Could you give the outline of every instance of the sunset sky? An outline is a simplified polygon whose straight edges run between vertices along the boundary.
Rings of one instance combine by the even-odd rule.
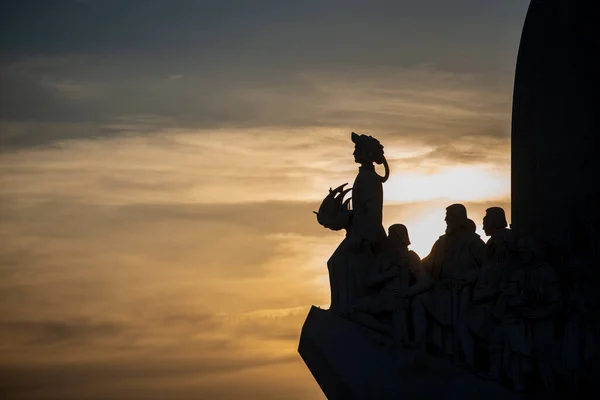
[[[392,175],[384,185],[384,225],[406,223],[415,251],[424,257],[444,229],[445,206],[462,201],[480,232],[484,209],[494,204],[505,208],[510,220],[510,112],[516,53],[528,2],[524,0],[244,1],[71,0],[35,1],[2,1],[0,14],[0,394],[6,399],[226,399],[321,400],[325,398],[296,351],[300,330],[310,306],[329,303],[326,262],[343,235],[320,227],[313,213],[329,188],[353,181],[357,171],[350,132],[368,133],[382,141]]]

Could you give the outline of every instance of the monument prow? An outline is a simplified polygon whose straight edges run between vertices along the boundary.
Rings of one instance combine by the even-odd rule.
[[[524,397],[496,383],[482,380],[473,374],[440,359],[415,350],[401,349],[393,350],[383,342],[383,338],[378,342],[371,332],[326,310],[313,306],[308,315],[302,329],[298,351],[328,400],[381,400],[420,399],[453,400],[457,399],[474,400],[524,400]]]

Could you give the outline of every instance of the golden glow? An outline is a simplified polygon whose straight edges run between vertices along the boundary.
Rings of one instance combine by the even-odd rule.
[[[411,219],[407,220],[405,224],[409,230],[411,244],[410,248],[422,257],[428,255],[435,240],[444,233],[445,228],[445,224],[444,220],[445,216],[445,209],[435,209],[437,210],[432,210],[425,215],[416,215]]]
[[[438,199],[451,199],[455,201],[483,201],[491,199],[507,198],[510,192],[510,177],[508,171],[501,172],[488,165],[473,165],[460,167],[448,166],[441,167],[434,173],[425,173],[417,171],[402,171],[394,173],[385,185],[385,200],[395,202],[409,202],[426,201]]]

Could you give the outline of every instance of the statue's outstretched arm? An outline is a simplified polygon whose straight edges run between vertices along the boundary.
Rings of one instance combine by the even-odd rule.
[[[433,287],[434,280],[432,276],[426,271],[422,270],[420,274],[417,277],[417,281],[415,284],[404,291],[397,294],[399,298],[400,297],[409,298],[425,292],[429,290]]]
[[[368,279],[366,283],[367,287],[373,288],[381,285],[393,278],[399,275],[399,272],[397,268],[391,268],[390,270],[377,274]]]
[[[437,253],[439,245],[438,246],[439,241],[436,241],[432,247],[432,248],[429,254],[421,260],[421,269],[425,271],[429,274],[430,274],[433,269],[433,265],[435,258],[435,254]]]

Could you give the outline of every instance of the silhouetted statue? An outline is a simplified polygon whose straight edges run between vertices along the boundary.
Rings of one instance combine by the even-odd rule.
[[[416,253],[408,249],[410,242],[406,227],[400,224],[396,224],[389,227],[387,244],[384,252],[382,252],[378,260],[378,268],[374,269],[366,281],[366,284],[370,294],[357,299],[350,315],[346,316],[356,321],[356,312],[366,313],[372,316],[376,316],[379,322],[389,325],[396,344],[405,343],[408,339],[407,313],[408,302],[395,296],[401,290],[409,287],[420,267],[420,258]],[[383,328],[375,326],[373,322],[365,324],[365,317],[363,316],[359,322],[381,332],[386,332]]]
[[[486,214],[483,219],[483,229],[486,235],[490,237],[486,247],[486,259],[496,263],[502,263],[515,251],[515,237],[512,231],[509,229],[504,210],[500,207],[491,207],[486,210]]]
[[[537,368],[549,394],[554,392],[554,373],[553,369],[557,346],[557,334],[555,326],[556,317],[561,310],[562,304],[561,286],[554,268],[549,264],[542,261],[539,250],[533,239],[524,239],[518,244],[519,259],[524,265],[524,270],[529,287],[525,292],[533,289],[533,296],[528,296],[523,314],[528,334],[531,335],[533,357],[537,364]]]
[[[492,309],[493,315],[496,323],[493,327],[492,341],[491,345],[497,350],[501,347],[502,357],[495,357],[492,352],[490,377],[496,378],[502,369],[513,383],[516,390],[520,391],[524,390],[523,372],[521,366],[521,358],[516,354],[524,352],[524,333],[522,329],[523,303],[522,295],[524,283],[523,266],[518,262],[510,266],[510,270],[506,271],[506,282],[499,287],[499,296]]]
[[[349,211],[348,202],[343,202],[344,184],[330,193],[323,202],[317,214],[318,221],[325,227],[335,230],[346,229],[346,236],[327,262],[331,291],[331,303],[330,310],[339,314],[351,313],[355,300],[368,294],[368,288],[364,284],[379,261],[379,255],[385,245],[386,235],[382,223],[383,193],[382,183],[386,181],[389,175],[389,168],[385,159],[382,145],[374,137],[352,133],[352,140],[355,145],[354,160],[361,165],[352,189],[352,210]],[[385,176],[379,176],[374,169],[374,163],[385,165]]]
[[[473,232],[472,226],[468,221],[466,209],[462,204],[454,204],[446,208],[446,233],[439,238],[434,245],[429,255],[422,260],[422,268],[430,275],[434,282],[432,289],[415,297],[412,303],[413,318],[416,331],[427,325],[428,335],[431,343],[439,347],[442,352],[458,360],[459,352],[464,353],[465,361],[472,365],[474,356],[473,341],[468,329],[466,315],[469,308],[473,283],[484,260],[485,244],[477,234]],[[424,341],[425,336],[416,336],[415,340]]]
[[[421,261],[419,256],[414,252],[407,249],[410,244],[407,228],[403,225],[398,224],[390,227],[389,232],[389,237],[391,242],[399,241],[399,244],[393,247],[399,249],[393,253],[399,257],[397,263],[403,266],[399,284],[394,288],[396,301],[395,327],[395,331],[396,340],[410,347],[415,348],[425,347],[423,342],[415,341],[414,336],[421,337],[425,337],[426,333],[426,324],[415,326],[414,320],[409,318],[411,301],[413,297],[430,289],[433,283],[433,281],[428,273],[421,266]],[[412,322],[413,332],[413,338],[410,337],[409,328]]]
[[[555,329],[555,316],[560,310],[562,300],[559,282],[553,268],[541,260],[535,241],[528,236],[519,240],[517,245],[518,261],[515,268],[509,274],[506,285],[495,307],[495,312],[501,322],[499,330],[504,348],[505,365],[516,389],[522,392],[525,387],[524,374],[537,369],[548,392],[554,392],[554,383],[553,358],[556,354],[557,340]]]
[[[357,251],[368,250],[375,254],[379,252],[385,244],[386,236],[382,223],[383,199],[383,183],[389,178],[389,168],[384,154],[383,147],[377,139],[366,135],[358,135],[352,132],[352,140],[355,144],[354,157],[355,162],[360,164],[359,171],[353,186],[353,218],[349,238],[349,245]],[[382,178],[375,171],[374,164],[384,164],[385,174]]]
[[[514,262],[515,248],[515,239],[512,231],[508,228],[504,210],[499,207],[487,208],[483,221],[483,230],[490,238],[486,244],[486,255],[484,265],[479,271],[473,290],[472,299],[472,308],[469,312],[468,322],[470,330],[487,344],[490,358],[490,371],[482,376],[488,379],[498,379],[500,370],[502,353],[501,343],[493,338],[495,321],[492,312],[492,308],[498,297],[506,272]]]
[[[516,241],[513,232],[509,229],[503,208],[497,207],[491,207],[486,210],[486,214],[483,219],[483,229],[486,235],[490,237],[486,245],[486,249],[485,262],[483,268],[479,271],[477,283],[473,295],[474,298],[485,297],[485,293],[479,292],[479,288],[485,292],[489,289],[495,292],[502,278],[503,272],[507,265],[515,261],[516,249]]]
[[[567,294],[567,312],[568,318],[565,326],[562,358],[564,371],[571,377],[573,385],[576,389],[581,378],[585,376],[585,371],[589,369],[591,363],[600,359],[600,295],[599,289],[598,272],[594,270],[597,266],[593,265],[588,257],[571,264],[571,278]]]
[[[409,249],[410,241],[407,227],[401,224],[391,225],[388,231],[388,239],[390,246],[391,257],[392,263],[396,265],[400,272],[397,280],[397,284],[394,286],[392,295],[394,299],[393,332],[396,343],[407,343],[409,339],[408,315],[410,300],[406,298],[400,298],[395,295],[399,292],[404,292],[416,282],[420,275],[420,257],[413,251]]]

